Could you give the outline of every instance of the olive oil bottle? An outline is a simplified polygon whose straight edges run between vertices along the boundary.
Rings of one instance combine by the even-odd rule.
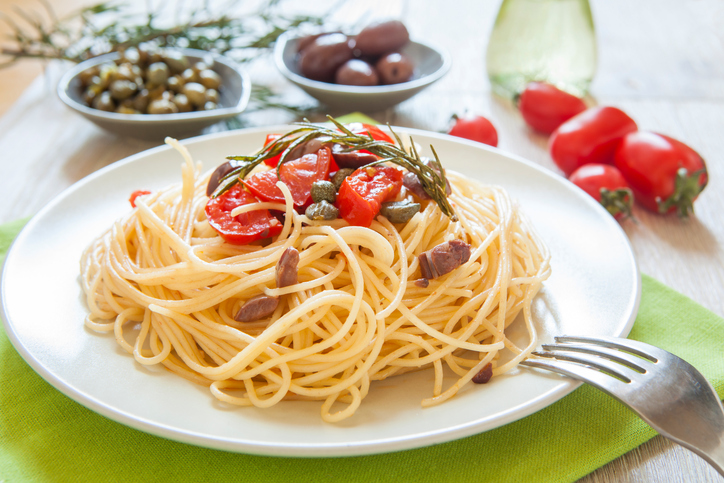
[[[486,63],[488,75],[494,92],[502,96],[512,98],[521,92],[529,81],[545,81],[582,98],[585,94],[594,76],[596,65],[596,43],[593,19],[588,0],[503,0],[497,16],[487,49]]]

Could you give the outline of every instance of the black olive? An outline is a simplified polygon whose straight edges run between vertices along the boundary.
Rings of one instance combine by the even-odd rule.
[[[348,37],[340,33],[321,35],[300,53],[299,62],[299,68],[302,75],[311,79],[326,82],[332,82],[337,69],[353,56]]]
[[[235,160],[230,160],[217,167],[210,177],[207,187],[206,194],[210,197],[218,187],[221,180],[233,170],[237,168],[240,164],[240,162]]]
[[[335,76],[336,84],[362,86],[371,86],[378,85],[379,81],[379,77],[375,69],[368,63],[362,60],[356,59],[349,60],[338,69]]]
[[[357,36],[355,40],[355,51],[359,51],[359,55],[368,55],[372,56],[379,55],[399,49],[409,42],[409,34],[406,28],[402,22],[394,20],[378,22],[369,25],[362,30]]]
[[[390,53],[381,58],[375,66],[379,75],[382,84],[396,84],[409,81],[412,77],[414,70],[414,66],[408,58],[402,54],[398,53]]]

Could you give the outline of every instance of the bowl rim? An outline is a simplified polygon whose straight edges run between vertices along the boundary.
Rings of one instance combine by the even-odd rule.
[[[335,84],[308,79],[292,71],[286,63],[283,55],[286,45],[291,41],[302,37],[299,32],[287,31],[277,39],[274,50],[274,61],[279,71],[287,78],[294,83],[319,90],[343,94],[352,94],[371,95],[398,92],[416,89],[434,83],[442,77],[449,71],[452,61],[450,54],[446,49],[436,44],[414,40],[410,40],[410,44],[416,44],[429,49],[440,55],[443,64],[435,71],[422,77],[403,83],[386,85],[370,86],[355,86]]]
[[[116,122],[127,123],[149,122],[156,123],[175,121],[194,121],[219,119],[239,114],[246,109],[251,95],[251,81],[246,71],[229,58],[217,53],[197,49],[169,48],[186,56],[201,58],[211,56],[215,62],[222,64],[238,73],[241,79],[241,94],[238,102],[233,106],[204,111],[194,111],[181,113],[159,114],[124,114],[99,110],[78,102],[68,95],[71,81],[83,71],[91,67],[110,61],[115,60],[120,56],[120,52],[111,52],[94,57],[77,64],[63,74],[57,86],[57,95],[66,105],[80,113],[88,116]]]

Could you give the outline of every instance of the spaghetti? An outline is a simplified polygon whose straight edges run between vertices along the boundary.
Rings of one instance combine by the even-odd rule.
[[[453,223],[432,200],[423,202],[421,211],[405,224],[396,225],[379,215],[369,228],[350,226],[343,220],[313,221],[294,210],[291,194],[284,183],[278,183],[286,202],[248,204],[236,210],[274,209],[285,213],[282,232],[266,244],[233,245],[223,241],[208,223],[204,209],[208,199],[205,192],[209,173],[202,175],[200,164],[194,164],[185,148],[169,140],[183,154],[182,183],[135,199],[137,207],[91,244],[81,259],[82,284],[90,312],[85,325],[96,331],[114,333],[116,341],[142,365],[161,364],[174,373],[207,387],[220,401],[241,406],[271,407],[283,400],[320,400],[322,420],[335,422],[352,416],[370,389],[371,381],[431,367],[435,377],[430,397],[421,402],[429,407],[452,397],[486,367],[494,377],[510,370],[530,353],[538,342],[531,318],[531,302],[550,272],[548,252],[502,188],[485,186],[448,170],[452,192],[448,198],[458,220]],[[472,246],[469,260],[448,274],[421,284],[418,255],[440,244],[459,239]],[[233,316],[246,301],[260,295],[279,297],[280,302],[271,316],[256,322],[237,322]],[[299,250],[298,283],[282,288],[275,287],[275,265],[289,246]],[[528,335],[527,346],[519,347],[506,337],[505,330],[521,312]],[[454,382],[444,387],[452,371]]]

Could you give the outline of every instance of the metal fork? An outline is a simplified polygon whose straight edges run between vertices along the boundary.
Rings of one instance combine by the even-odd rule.
[[[606,337],[597,338],[562,336],[554,338],[558,344],[543,344],[542,349],[546,352],[532,352],[539,358],[523,360],[522,365],[553,371],[587,383],[609,394],[637,413],[643,420],[662,435],[689,449],[703,458],[724,477],[724,408],[713,387],[698,370],[682,359],[666,351],[645,343],[625,339]]]

